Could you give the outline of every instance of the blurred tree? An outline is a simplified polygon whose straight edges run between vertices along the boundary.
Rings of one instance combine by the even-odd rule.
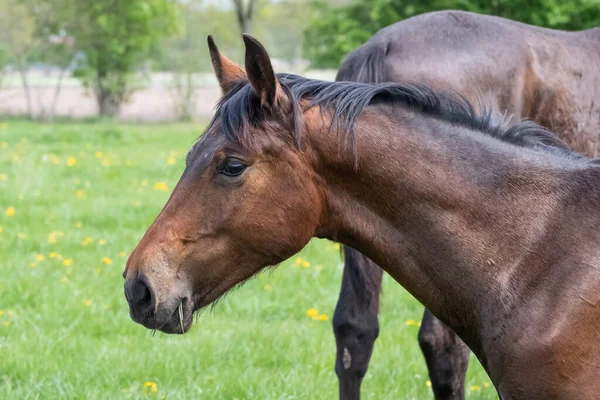
[[[310,7],[311,11],[310,22],[304,32],[304,54],[312,63],[314,67],[336,68],[346,54],[365,42],[376,32],[383,27],[424,12],[448,9],[455,9],[495,15],[535,25],[565,30],[577,30],[600,26],[600,0],[534,0],[525,2],[518,0],[352,0],[335,4],[325,0],[313,0]]]
[[[77,20],[74,6],[70,0],[26,0],[31,12],[35,19],[35,35],[39,44],[32,56],[32,60],[41,62],[48,67],[58,69],[58,76],[55,82],[54,94],[49,105],[38,103],[39,117],[50,120],[54,118],[56,106],[62,87],[63,79],[68,68],[73,64],[77,51],[74,38],[68,34],[73,30]]]
[[[263,5],[260,9],[256,17],[260,24],[256,30],[257,36],[266,47],[272,57],[279,58],[291,62],[297,61],[301,58],[302,54],[303,31],[306,25],[306,12],[307,0],[279,0]]]
[[[153,60],[157,69],[171,71],[191,70],[207,72],[212,70],[206,42],[207,35],[213,35],[220,50],[230,59],[243,64],[244,60],[244,47],[238,30],[231,28],[237,24],[237,15],[231,3],[217,3],[213,1],[193,0],[182,0],[177,5],[181,18],[181,28],[179,34],[165,40],[161,43],[160,51],[153,54]],[[254,14],[253,34],[267,47],[271,56],[291,62],[301,56],[302,33],[305,26],[307,0],[280,0],[276,1],[258,0]]]
[[[33,118],[32,100],[29,86],[27,72],[31,56],[39,44],[38,38],[35,34],[35,19],[27,2],[16,0],[0,0],[0,42],[6,44],[6,50],[20,75],[25,94],[27,114]]]
[[[208,24],[206,9],[202,7],[202,1],[179,3],[180,27],[178,34],[165,40],[160,52],[162,63],[172,73],[170,85],[173,109],[178,119],[183,121],[191,120],[196,101],[196,90],[199,86],[195,76],[198,71],[204,68],[209,68],[208,54],[204,55],[206,47],[206,35],[204,31]],[[210,11],[215,11],[211,7]]]
[[[175,32],[177,28],[177,18],[175,5],[172,0],[104,0],[100,1],[78,0],[70,0],[74,6],[75,23],[71,28],[71,33],[75,37],[78,49],[84,54],[84,58],[75,71],[75,76],[79,77],[85,86],[94,90],[101,116],[113,116],[117,114],[120,106],[135,88],[134,83],[136,69],[146,60],[163,38]]]
[[[245,2],[242,0],[233,0],[233,2],[237,18],[238,23],[241,33],[250,33],[251,31],[254,14],[258,0],[248,0]]]
[[[9,64],[11,59],[10,54],[10,53],[7,47],[3,45],[0,45],[0,90],[2,89],[5,82],[6,74],[6,68]]]

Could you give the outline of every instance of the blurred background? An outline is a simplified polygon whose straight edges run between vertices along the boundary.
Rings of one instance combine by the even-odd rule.
[[[5,399],[189,399],[335,399],[338,391],[334,369],[335,343],[330,322],[343,273],[338,244],[314,239],[303,251],[268,274],[262,274],[220,301],[218,306],[199,315],[196,324],[186,336],[171,336],[148,331],[130,320],[121,275],[128,255],[160,211],[183,170],[186,153],[208,123],[220,93],[212,73],[206,43],[207,34],[213,35],[221,51],[237,62],[243,62],[241,32],[250,32],[267,47],[277,72],[292,72],[330,80],[344,55],[368,40],[378,29],[414,15],[432,10],[457,9],[492,14],[550,28],[576,30],[600,26],[600,0],[162,0],[0,0],[0,398]],[[423,308],[395,282],[385,276],[381,317],[381,331],[362,389],[364,399],[432,399],[429,379],[416,339]],[[472,357],[466,383],[467,399],[498,399],[478,360]]]
[[[225,0],[0,0],[0,114],[21,116],[47,121],[59,116],[74,118],[104,116],[140,121],[201,119],[209,116],[219,93],[215,88],[206,43],[206,35],[213,34],[222,52],[235,61],[242,61],[241,32],[250,32],[264,44],[272,56],[277,71],[303,73],[325,79],[332,79],[343,56],[366,41],[380,28],[423,12],[446,9],[458,9],[501,16],[531,24],[565,30],[578,30],[597,26],[600,20],[599,0],[541,0],[524,2],[520,0]]]

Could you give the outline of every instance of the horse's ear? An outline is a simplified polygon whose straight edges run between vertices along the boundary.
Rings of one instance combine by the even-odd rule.
[[[277,79],[272,67],[269,56],[262,44],[255,39],[250,34],[244,33],[243,37],[246,49],[245,58],[245,65],[249,81],[261,100],[263,105],[273,106],[278,98],[282,93],[282,90]]]
[[[240,66],[220,53],[211,35],[209,35],[207,39],[210,54],[213,67],[218,81],[223,93],[226,94],[232,87],[234,82],[238,80],[246,79],[246,74]]]

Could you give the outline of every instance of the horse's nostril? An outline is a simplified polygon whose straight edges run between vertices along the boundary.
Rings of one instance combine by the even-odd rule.
[[[148,302],[151,298],[150,290],[149,289],[145,283],[141,281],[137,281],[135,285],[133,286],[132,291],[132,299],[137,302],[144,303]]]
[[[141,308],[152,308],[153,304],[153,298],[152,293],[150,287],[146,284],[144,280],[134,278],[126,281],[125,286],[125,291],[126,297],[131,307],[135,306]]]

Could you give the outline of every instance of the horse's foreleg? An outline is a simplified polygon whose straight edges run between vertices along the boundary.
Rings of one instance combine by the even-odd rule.
[[[335,368],[339,381],[340,399],[347,400],[356,400],[360,398],[360,387],[362,380],[366,373],[375,341],[379,333],[378,315],[379,307],[379,296],[381,291],[382,269],[359,252],[345,246],[344,251],[345,264],[340,295],[335,311],[333,321],[333,327],[337,345],[337,355]]]
[[[469,359],[470,350],[458,336],[444,324],[431,314],[426,308],[418,336],[418,341],[426,361],[434,395],[436,400],[461,400],[465,398],[464,389],[464,382]]]

